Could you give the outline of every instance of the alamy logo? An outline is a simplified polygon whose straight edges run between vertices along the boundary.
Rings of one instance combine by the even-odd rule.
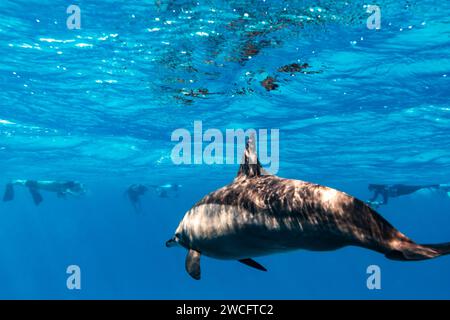
[[[67,18],[66,23],[67,28],[71,30],[76,29],[81,29],[81,11],[79,6],[75,5],[71,5],[67,8],[66,13],[71,15]]]
[[[70,290],[75,290],[73,289],[80,290],[81,288],[81,270],[79,266],[77,265],[71,265],[67,267],[66,272],[66,273],[70,275],[67,279],[66,284],[67,288]]]
[[[256,149],[260,163],[268,169],[273,174],[277,174],[279,167],[279,129],[270,129],[270,154],[268,153],[269,145],[269,133],[267,129],[249,129],[245,130],[241,129],[226,129],[224,134],[218,129],[209,129],[203,132],[203,126],[201,121],[194,121],[194,130],[192,135],[188,129],[180,128],[172,132],[171,141],[178,141],[172,150],[171,155],[172,162],[177,165],[182,164],[240,164],[243,158],[242,156],[245,149],[245,142],[247,137],[254,136]],[[209,143],[204,147],[203,142]]]
[[[371,290],[380,290],[381,288],[381,268],[377,265],[371,265],[367,267],[366,273],[370,275],[367,280],[366,284],[368,289]]]
[[[375,5],[366,5],[367,8],[366,12],[370,14],[372,14],[368,17],[367,22],[367,28],[371,30],[379,30],[381,27],[381,10],[379,6]]]

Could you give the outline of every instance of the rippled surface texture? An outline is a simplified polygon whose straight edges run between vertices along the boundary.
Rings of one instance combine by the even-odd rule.
[[[390,261],[375,253],[352,248],[326,253],[295,252],[261,259],[271,272],[263,274],[234,263],[203,259],[204,280],[196,284],[184,272],[184,251],[163,248],[185,211],[205,194],[230,181],[238,170],[236,165],[173,165],[170,154],[174,144],[169,137],[176,128],[193,129],[193,122],[201,119],[204,128],[275,128],[280,130],[280,175],[325,184],[368,199],[367,183],[449,183],[450,175],[450,1],[376,1],[381,10],[381,30],[371,30],[366,27],[367,14],[364,1],[111,1],[77,1],[81,11],[81,30],[69,30],[66,25],[68,1],[0,1],[0,184],[12,179],[71,179],[83,181],[90,190],[84,199],[63,201],[48,194],[42,206],[35,207],[25,192],[18,192],[16,202],[0,203],[0,297],[21,298],[430,298],[450,298],[450,258],[408,264]],[[397,199],[379,211],[403,232],[419,242],[450,242],[450,199],[436,194],[418,194]],[[172,182],[184,185],[177,200],[149,195],[144,201],[144,215],[136,215],[122,194],[129,184],[143,182],[157,184]],[[78,263],[83,270],[83,289],[76,292],[65,289],[66,266]],[[381,266],[383,274],[382,291],[369,291],[366,286],[366,267],[372,264]],[[261,85],[268,77],[276,85],[270,88]],[[295,62],[295,70],[282,69]]]

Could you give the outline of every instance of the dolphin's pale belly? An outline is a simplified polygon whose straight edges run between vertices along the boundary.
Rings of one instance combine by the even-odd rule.
[[[218,204],[201,204],[191,209],[180,224],[180,228],[186,231],[191,248],[196,250],[207,256],[222,259],[240,259],[299,249],[322,250],[331,250],[342,246],[340,239],[331,235],[324,234],[319,225],[303,221],[294,215],[281,217],[274,216],[263,211],[254,213],[237,206]],[[322,237],[317,236],[322,233]]]

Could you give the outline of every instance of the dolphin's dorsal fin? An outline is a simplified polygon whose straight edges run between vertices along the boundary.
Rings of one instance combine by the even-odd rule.
[[[238,172],[237,177],[243,177],[241,176],[249,177],[253,177],[263,175],[264,171],[259,161],[256,151],[256,147],[255,138],[254,134],[251,134],[247,140],[245,149],[242,161]]]

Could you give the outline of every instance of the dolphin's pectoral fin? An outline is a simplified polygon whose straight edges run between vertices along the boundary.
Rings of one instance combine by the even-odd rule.
[[[253,177],[263,175],[264,171],[258,159],[256,151],[255,137],[253,133],[247,140],[245,149],[243,157],[237,176],[238,177],[244,176],[249,177]]]
[[[187,254],[185,264],[186,270],[190,276],[196,280],[200,280],[201,271],[200,268],[200,256],[201,256],[200,252],[196,251],[197,250],[190,249]]]
[[[14,199],[14,188],[12,183],[8,183],[6,186],[4,195],[3,200],[4,201],[10,201]]]
[[[267,271],[267,269],[263,266],[254,260],[249,258],[245,258],[247,259],[243,259],[237,260],[240,262],[246,265],[262,271]]]

